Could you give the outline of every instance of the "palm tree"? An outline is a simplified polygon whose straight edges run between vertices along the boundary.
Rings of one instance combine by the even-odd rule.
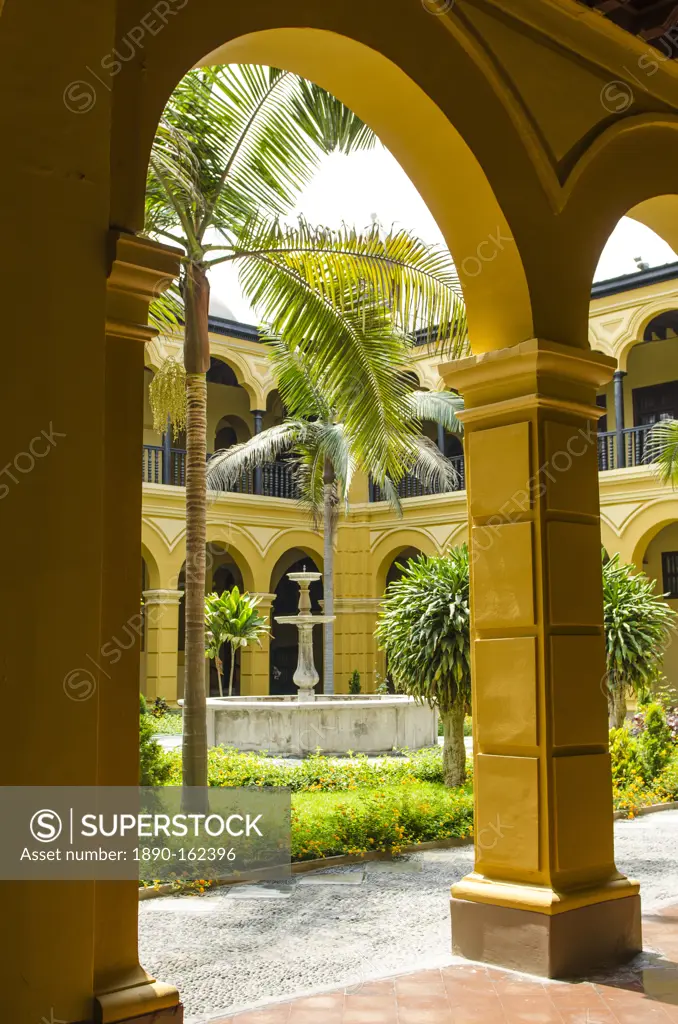
[[[362,306],[377,294],[388,298],[403,331],[425,324],[431,337],[438,323],[457,350],[465,343],[465,322],[456,275],[446,249],[431,250],[406,230],[383,234],[376,224],[363,234],[344,227],[338,231],[313,228],[302,219],[293,225],[283,223],[324,153],[334,150],[345,152],[375,144],[372,132],[334,97],[291,73],[254,65],[229,65],[190,72],[175,90],[162,116],[152,148],[147,185],[145,232],[184,249],[177,300],[183,305],[186,408],[186,660],[183,755],[183,780],[185,786],[206,786],[207,770],[204,669],[204,613],[206,514],[206,375],[210,362],[208,329],[209,273],[212,267],[230,262],[238,268],[241,289],[267,325],[268,333],[299,345],[312,368],[331,366],[333,395],[339,409],[348,384],[359,380],[362,400],[346,410],[345,423],[355,423],[366,405],[375,405],[386,425],[399,393],[384,370],[390,357],[402,358],[402,343],[388,342],[375,331],[366,339],[354,330]],[[387,463],[384,426],[375,441]],[[163,409],[155,408],[156,419],[163,420]]]
[[[379,458],[374,456],[374,436],[379,427],[378,413],[375,409],[350,430],[338,417],[337,411],[325,392],[326,373],[316,382],[299,354],[278,343],[271,352],[280,393],[291,416],[282,423],[263,431],[250,439],[213,456],[207,467],[208,486],[229,490],[245,471],[272,461],[284,453],[293,454],[303,503],[309,508],[315,522],[323,523],[324,615],[334,615],[334,558],[339,504],[342,498],[347,510],[352,479],[357,470],[378,479],[387,498],[399,510],[397,482],[385,474]],[[419,432],[421,421],[426,420],[441,424],[447,430],[461,432],[461,424],[456,415],[462,400],[449,392],[410,391],[403,392],[398,424],[393,416],[390,422],[391,446],[401,460],[401,474],[407,471],[419,478],[426,487],[439,490],[452,489],[457,476],[450,463],[432,442]],[[334,621],[324,624],[323,683],[325,693],[334,694]]]
[[[649,434],[646,444],[646,453],[655,464],[659,476],[663,483],[670,483],[675,487],[678,483],[678,420],[663,420],[655,424]]]
[[[214,593],[207,595],[205,599],[206,653],[209,657],[214,658],[217,670],[220,696],[223,696],[223,664],[220,657],[221,646],[228,642],[231,648],[228,695],[232,697],[232,689],[236,654],[237,650],[248,646],[251,642],[261,643],[261,636],[268,632],[269,628],[264,618],[258,614],[257,608],[260,599],[256,596],[248,593],[241,593],[235,585],[230,591],[225,591],[221,595]]]
[[[443,763],[444,783],[449,786],[461,786],[466,778],[466,758],[463,729],[465,716],[471,705],[470,619],[469,600],[470,587],[468,547],[461,544],[442,556],[420,556],[407,562],[399,579],[389,584],[383,600],[375,635],[388,656],[389,669],[397,689],[439,708],[444,730]]]
[[[676,623],[676,613],[660,594],[655,593],[655,582],[641,572],[634,572],[635,566],[622,563],[618,553],[603,563],[604,628],[606,643],[606,690],[610,728],[620,728],[625,721],[627,710],[626,697],[628,692],[645,699],[659,676],[665,652],[672,638]]]

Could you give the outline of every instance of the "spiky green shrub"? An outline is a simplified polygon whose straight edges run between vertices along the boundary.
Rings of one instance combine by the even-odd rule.
[[[661,596],[655,593],[655,582],[642,573],[635,570],[635,566],[622,563],[617,553],[603,567],[604,626],[606,643],[606,678],[610,726],[618,729],[626,718],[626,696],[630,691],[642,700],[648,698],[653,682],[659,678],[664,654],[675,629],[676,613]]]
[[[449,787],[462,785],[466,775],[466,760],[464,742],[464,719],[470,705],[471,697],[469,582],[469,561],[467,545],[452,548],[445,556],[419,556],[398,567],[402,570],[402,577],[388,585],[375,633],[378,641],[387,654],[390,672],[397,689],[439,709],[444,729],[444,780]]]

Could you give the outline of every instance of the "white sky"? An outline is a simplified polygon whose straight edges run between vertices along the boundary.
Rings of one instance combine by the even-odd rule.
[[[418,192],[390,152],[378,145],[374,150],[346,156],[334,154],[324,158],[313,180],[299,202],[297,213],[303,213],[310,223],[337,227],[344,221],[359,228],[369,225],[374,213],[384,226],[408,227],[429,243],[440,243],[444,241],[436,223]],[[613,232],[602,254],[594,279],[598,281],[637,271],[634,258],[639,256],[652,267],[678,260],[672,249],[649,228],[624,217]],[[211,274],[212,295],[211,312],[217,315],[230,316],[247,323],[256,323],[258,318],[241,295],[233,268],[216,268]]]

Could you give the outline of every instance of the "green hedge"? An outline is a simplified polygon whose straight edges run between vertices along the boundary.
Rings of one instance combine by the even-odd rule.
[[[417,782],[442,782],[442,753],[440,747],[429,748],[399,757],[386,757],[371,761],[364,755],[358,755],[353,758],[329,758],[320,754],[314,754],[298,763],[277,762],[264,754],[239,752],[232,748],[211,748],[208,755],[208,780],[210,786],[275,786],[288,787],[294,792],[306,791],[343,792],[360,789],[375,789],[390,785]],[[171,766],[170,785],[181,785],[181,750],[173,750],[166,755]]]

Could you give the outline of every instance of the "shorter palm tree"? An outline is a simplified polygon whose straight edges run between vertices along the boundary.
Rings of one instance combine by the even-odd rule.
[[[224,643],[229,643],[231,650],[228,695],[232,696],[234,669],[237,650],[246,647],[252,642],[261,643],[261,637],[269,631],[269,627],[264,618],[259,615],[257,608],[260,599],[256,596],[248,593],[241,593],[236,585],[230,591],[226,591],[222,594],[212,593],[205,597],[206,654],[215,661],[218,676],[220,697],[223,696],[223,664],[219,653]]]
[[[676,626],[676,613],[661,596],[655,593],[655,582],[641,572],[634,572],[635,566],[622,563],[617,553],[603,566],[604,625],[606,644],[606,684],[610,728],[620,728],[625,721],[627,709],[626,696],[630,692],[641,698],[648,697],[651,686],[658,680],[665,652]]]
[[[324,615],[334,615],[334,555],[339,506],[342,500],[348,511],[349,494],[354,475],[359,470],[376,478],[386,498],[400,511],[397,482],[384,471],[383,450],[376,452],[373,437],[385,427],[376,408],[362,419],[356,430],[339,420],[336,409],[326,392],[324,378],[316,381],[298,352],[292,352],[281,343],[272,345],[272,356],[280,393],[292,415],[282,423],[261,432],[245,442],[218,453],[209,462],[207,470],[208,487],[231,489],[247,470],[274,461],[283,454],[290,454],[295,467],[301,502],[308,508],[315,523],[323,523]],[[407,391],[403,386],[398,416],[387,423],[386,446],[399,453],[401,473],[413,474],[430,490],[452,490],[456,482],[456,471],[435,445],[418,431],[422,420],[430,420],[450,431],[461,431],[461,424],[456,415],[461,399],[449,392]],[[334,693],[334,622],[329,620],[324,626],[323,681],[325,693]]]
[[[464,720],[471,701],[470,621],[469,600],[469,559],[467,545],[460,545],[442,556],[420,556],[400,566],[402,577],[388,585],[374,635],[388,656],[389,670],[397,690],[439,709],[444,731],[443,762],[443,778],[447,786],[462,786],[466,777],[466,757],[464,739]]]

